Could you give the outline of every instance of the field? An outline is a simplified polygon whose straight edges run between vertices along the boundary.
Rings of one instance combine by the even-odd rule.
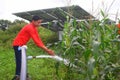
[[[85,24],[84,21],[79,22],[79,23],[74,20],[72,22],[68,20],[64,23],[63,39],[61,42],[57,42],[56,33],[54,33],[46,29],[42,28],[39,29],[39,32],[43,41],[47,46],[49,42],[50,43],[52,44],[48,46],[49,48],[54,50],[56,54],[62,56],[62,57],[67,59],[78,67],[79,68],[75,68],[69,64],[70,65],[66,66],[62,63],[56,61],[52,59],[38,59],[28,60],[28,72],[30,75],[32,80],[119,80],[120,78],[120,58],[119,60],[120,54],[120,39],[116,36],[119,36],[117,32],[118,29],[117,29],[115,24],[107,24],[108,18],[104,17],[101,21],[88,21],[88,25]],[[0,71],[1,77],[0,75],[0,80],[10,80],[14,75],[15,70],[15,66],[14,53],[11,45],[12,41],[16,34],[17,34],[24,24],[20,24],[18,28],[18,24],[16,24],[11,26],[8,30],[4,31],[1,30],[0,33],[3,36],[0,36],[0,69],[1,67]],[[42,50],[36,47],[32,41],[32,39],[28,44],[27,55],[34,55],[34,56],[42,54],[47,54]]]

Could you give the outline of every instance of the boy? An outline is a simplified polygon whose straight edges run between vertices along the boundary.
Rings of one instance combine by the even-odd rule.
[[[13,46],[15,54],[16,62],[16,70],[15,77],[11,80],[19,80],[20,78],[21,64],[21,60],[22,56],[21,58],[21,52],[20,47],[27,44],[28,41],[32,38],[32,39],[37,46],[45,51],[50,55],[54,56],[54,54],[55,56],[54,51],[51,50],[46,47],[43,43],[40,37],[39,36],[37,29],[39,25],[40,27],[40,25],[42,21],[39,16],[33,16],[32,21],[28,24],[23,27],[20,31],[16,37],[13,42]]]

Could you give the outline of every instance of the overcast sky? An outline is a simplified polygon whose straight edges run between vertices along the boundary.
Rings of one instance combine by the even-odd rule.
[[[108,14],[111,19],[115,20],[117,15],[117,18],[120,18],[120,0],[0,0],[0,19],[7,19],[13,21],[16,19],[20,19],[19,18],[11,14],[14,13],[25,11],[28,11],[42,9],[52,8],[56,7],[60,7],[70,5],[78,5],[91,14],[96,17],[99,17],[100,11],[99,13],[100,9],[103,9],[106,14]]]

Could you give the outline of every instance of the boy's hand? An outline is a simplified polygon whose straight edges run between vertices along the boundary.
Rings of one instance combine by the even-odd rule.
[[[42,46],[41,48],[45,50],[48,54],[54,56],[55,54],[53,50],[47,48],[46,46]]]
[[[50,55],[54,56],[55,54],[53,50],[49,49],[47,49],[47,53]]]

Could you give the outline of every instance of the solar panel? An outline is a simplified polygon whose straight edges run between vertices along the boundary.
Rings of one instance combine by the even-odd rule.
[[[68,17],[79,20],[84,19],[86,19],[95,18],[79,6],[68,6],[66,7],[59,7],[47,9],[36,10],[30,11],[28,11],[16,13],[13,14],[15,15],[22,18],[27,20],[30,21],[31,21],[33,15],[37,15],[43,19],[43,20],[43,26],[47,26],[47,24],[49,23],[45,24],[44,23],[48,22],[52,22],[53,25],[51,26],[53,27],[50,27],[48,28],[54,31],[62,30],[63,28],[63,26],[59,25],[58,26],[58,22],[62,24],[64,24],[64,21],[66,21],[66,16],[70,16]],[[55,25],[57,26],[55,27],[54,28]],[[56,23],[55,22],[56,20]]]
[[[47,22],[55,20],[60,20],[65,21],[66,19],[66,17],[67,15],[71,17],[71,18],[82,19],[86,19],[90,18],[90,16],[94,17],[91,15],[83,9],[81,7],[77,6],[69,6],[67,7],[59,7],[47,9],[36,10],[32,11],[29,11],[16,13],[13,14],[19,17],[23,18],[27,20],[31,20],[31,18],[33,15],[37,15],[44,19],[44,22]]]

